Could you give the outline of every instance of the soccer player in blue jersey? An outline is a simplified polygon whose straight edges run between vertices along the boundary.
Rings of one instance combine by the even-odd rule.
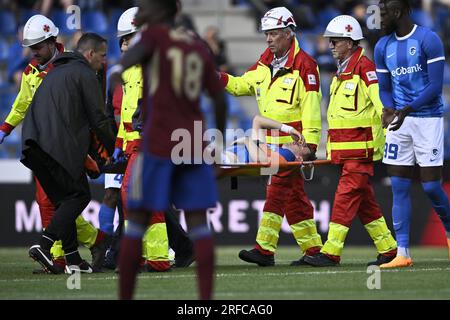
[[[393,222],[398,244],[397,257],[389,263],[381,264],[380,268],[407,267],[413,264],[409,251],[409,230],[411,214],[411,201],[409,192],[412,182],[414,164],[419,164],[421,181],[425,192],[431,201],[445,228],[448,241],[450,246],[450,204],[441,184],[441,172],[443,164],[443,102],[442,97],[443,73],[445,60],[442,40],[431,30],[413,23],[410,17],[411,7],[407,0],[380,0],[381,26],[386,35],[377,42],[375,49],[375,59],[380,90],[380,96],[384,106],[382,122],[384,127],[388,128],[383,161],[388,166],[387,170],[391,178],[393,195]]]

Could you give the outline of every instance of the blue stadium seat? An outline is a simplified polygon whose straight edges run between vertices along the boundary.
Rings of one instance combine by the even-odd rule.
[[[11,109],[11,107],[14,102],[17,95],[17,93],[12,91],[10,88],[7,92],[1,94],[0,97],[0,115],[3,116],[0,120],[2,122]],[[7,87],[11,88],[11,85]]]
[[[434,29],[434,24],[433,20],[429,14],[429,13],[423,10],[419,9],[414,9],[412,12],[411,17],[414,22],[419,25],[433,29]]]
[[[8,59],[9,53],[9,46],[7,42],[3,39],[0,39],[0,63],[6,63]]]
[[[13,130],[13,131],[2,144],[2,148],[4,152],[0,153],[0,158],[20,158],[21,154],[21,130]],[[8,88],[3,92],[5,93],[0,94],[0,121],[3,122],[6,118],[10,111],[17,94],[13,85]]]
[[[314,38],[306,36],[301,36],[299,39],[299,44],[301,49],[305,51],[308,55],[313,56],[315,55],[316,48],[316,44],[314,40]]]
[[[67,14],[62,10],[54,10],[51,19],[54,23],[59,29],[61,35],[71,35],[77,31],[76,29],[70,29],[67,25],[67,19],[71,16]]]
[[[444,66],[444,81],[443,79],[444,85],[450,85],[450,66],[447,62]]]
[[[434,18],[436,31],[441,31],[445,24],[448,19],[450,19],[450,8],[442,6],[438,6],[435,10]]]
[[[228,106],[228,115],[231,117],[238,117],[240,118],[246,115],[239,102],[237,98],[229,94],[226,94],[226,98]]]
[[[13,35],[16,33],[17,29],[17,25],[16,20],[14,16],[11,12],[5,11],[0,11],[0,34],[6,36]]]
[[[121,9],[113,9],[110,14],[108,24],[108,34],[112,35],[116,35],[117,31],[117,24],[119,19],[121,15],[124,11]]]
[[[25,25],[29,18],[33,16],[33,15],[40,14],[38,11],[27,9],[22,9],[20,10],[19,25]]]
[[[105,35],[107,33],[108,29],[108,22],[106,17],[104,13],[100,11],[87,11],[89,12],[82,13],[81,23],[82,25],[82,29],[86,32],[92,32],[97,33],[101,35]]]
[[[341,15],[340,11],[339,11],[333,7],[330,6],[320,11],[318,14],[319,25],[324,29],[325,29],[330,21],[337,16]]]
[[[239,128],[245,130],[243,131],[250,129],[252,126],[252,120],[245,111],[239,101],[239,99],[229,94],[226,94],[226,96],[228,107],[228,114],[229,118],[233,119],[234,118],[236,122],[236,128]]]
[[[240,6],[249,6],[250,4],[248,0],[237,0],[236,2],[235,0],[235,5]]]
[[[115,64],[119,60],[121,56],[121,52],[119,46],[119,40],[116,36],[111,36],[108,40],[108,51],[107,53],[108,65],[112,65]]]

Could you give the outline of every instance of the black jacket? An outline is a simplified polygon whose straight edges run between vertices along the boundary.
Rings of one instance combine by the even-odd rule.
[[[111,156],[114,149],[114,137],[110,123],[104,112],[104,102],[99,84],[95,72],[90,66],[87,60],[79,52],[65,52],[54,60],[54,69],[46,76],[36,92],[23,123],[22,136],[22,150],[23,156],[21,160],[23,164],[33,170],[33,161],[38,161],[29,155],[33,153],[27,152],[30,147],[37,146],[55,160],[77,181],[85,173],[84,164],[89,150],[92,150],[93,133]]]

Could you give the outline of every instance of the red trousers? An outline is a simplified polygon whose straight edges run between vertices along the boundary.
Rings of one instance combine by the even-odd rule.
[[[123,208],[124,220],[127,220],[128,216],[127,205],[126,207],[127,194],[131,176],[132,174],[132,168],[138,154],[140,144],[140,140],[136,140],[131,142],[128,142],[127,147],[125,152],[128,157],[128,162],[126,170],[123,178],[121,190],[120,189],[121,194],[122,204]]]
[[[39,207],[42,225],[42,228],[45,229],[47,228],[54,214],[56,209],[55,207],[43,189],[41,185],[36,177],[33,178],[35,178],[36,188],[36,192],[35,197]]]
[[[271,177],[271,182],[266,189],[266,200],[263,211],[270,212],[282,216],[286,215],[287,220],[290,225],[309,219],[313,219],[313,215],[314,211],[309,199],[304,190],[304,182],[303,178],[298,170],[297,171],[286,176],[282,175],[282,176],[275,175]]]
[[[341,175],[335,196],[332,212],[331,221],[345,226],[350,227],[352,221],[357,214],[363,225],[364,225],[382,217],[381,210],[376,200],[373,188],[370,182],[370,177],[373,176],[373,163],[363,163],[352,161],[343,163]]]

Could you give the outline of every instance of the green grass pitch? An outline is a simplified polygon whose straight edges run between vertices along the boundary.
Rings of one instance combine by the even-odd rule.
[[[237,256],[240,247],[218,247],[217,252],[217,263],[214,298],[229,300],[252,299],[259,300],[352,299],[450,299],[450,264],[447,248],[411,248],[414,266],[410,268],[381,271],[381,288],[369,290],[367,286],[368,277],[374,275],[367,273],[366,262],[376,257],[374,248],[358,247],[349,247],[344,249],[341,266],[332,268],[289,267],[290,261],[298,259],[301,253],[294,247],[279,247],[276,257],[276,266],[263,268],[240,261]],[[117,299],[117,275],[111,272],[81,276],[81,289],[68,290],[67,285],[68,275],[33,275],[31,271],[39,266],[27,256],[27,248],[2,248],[0,252],[0,299]],[[171,300],[197,299],[195,276],[195,266],[184,269],[175,269],[165,273],[141,273],[139,276],[136,299]],[[82,254],[85,258],[89,257],[89,252],[83,249]]]

